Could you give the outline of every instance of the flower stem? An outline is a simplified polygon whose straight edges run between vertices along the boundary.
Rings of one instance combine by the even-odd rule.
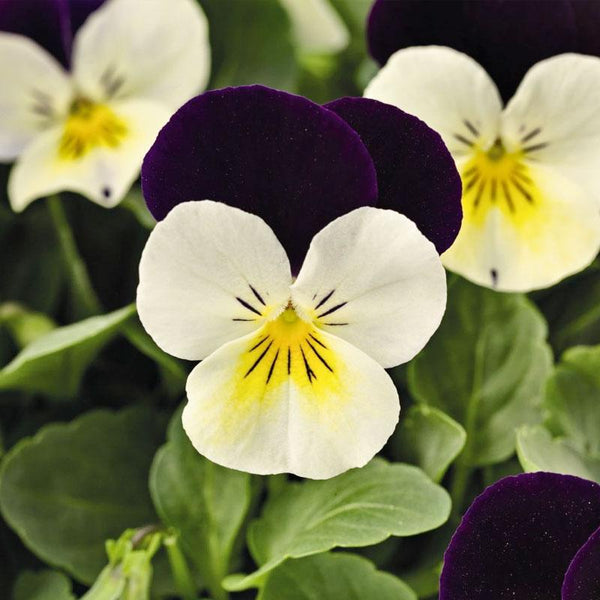
[[[177,536],[174,534],[166,536],[163,542],[167,552],[173,578],[178,592],[184,600],[196,600],[198,596],[195,583],[189,569],[186,559],[179,546]]]
[[[58,239],[65,264],[69,272],[71,289],[75,310],[80,317],[86,317],[100,313],[102,309],[101,304],[93,287],[86,267],[80,255],[70,226],[61,201],[59,197],[55,195],[47,199],[50,214]]]

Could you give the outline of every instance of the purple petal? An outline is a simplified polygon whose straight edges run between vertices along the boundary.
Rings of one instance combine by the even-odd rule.
[[[65,66],[69,66],[72,39],[76,31],[83,23],[89,14],[100,6],[104,0],[0,0],[0,31],[20,34],[31,38],[52,54]]]
[[[423,234],[434,243],[440,254],[452,244],[458,233],[462,219],[461,196],[461,181],[452,158],[440,136],[417,118],[389,105],[374,100],[362,98],[342,98],[324,106],[340,115],[360,136],[374,162],[377,174],[379,194],[377,206],[395,210],[405,215],[415,222]]]
[[[562,591],[562,600],[588,600],[600,598],[600,528],[594,532],[583,546],[579,550],[572,561],[565,576]]]
[[[304,98],[260,86],[246,86],[208,92],[191,100],[178,110],[161,132],[144,160],[141,174],[144,196],[153,215],[160,221],[176,205],[184,201],[210,199],[224,202],[260,216],[270,225],[287,251],[294,270],[298,270],[313,236],[332,220],[357,207],[375,204],[377,196],[376,174],[370,155],[356,132],[334,113]]]
[[[568,0],[522,0],[509,2],[502,0],[473,1],[469,0],[432,0],[375,0],[368,21],[368,42],[372,55],[382,64],[398,49],[415,45],[445,45],[467,53],[480,63],[492,77],[506,100],[510,98],[527,70],[539,60],[564,52],[597,53],[599,45],[600,8],[580,6],[599,3]],[[581,13],[582,17],[578,20],[575,13]]]
[[[485,490],[472,504],[454,535],[446,552],[440,583],[440,600],[542,600],[559,599],[563,577],[574,555],[600,524],[600,485],[577,477],[547,473],[529,473],[503,479]]]

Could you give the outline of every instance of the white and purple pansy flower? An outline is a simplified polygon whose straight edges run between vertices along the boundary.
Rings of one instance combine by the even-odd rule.
[[[288,472],[311,478],[327,478],[367,463],[393,433],[399,414],[398,393],[384,369],[407,361],[420,351],[438,326],[445,308],[446,282],[438,251],[451,245],[460,225],[460,181],[451,158],[440,137],[418,119],[372,100],[344,99],[325,109],[307,99],[257,85],[207,92],[184,105],[162,130],[142,166],[142,186],[150,210],[159,221],[142,254],[137,302],[141,322],[160,347],[179,358],[202,361],[189,375],[183,425],[196,450],[220,465],[261,474]]]
[[[504,478],[486,489],[472,504],[454,535],[445,554],[440,584],[439,600],[591,600],[600,597],[600,485],[574,476],[538,472]]]
[[[600,250],[600,188],[597,175],[600,169],[600,58],[578,54],[562,54],[536,62],[525,74],[513,97],[504,106],[497,84],[472,57],[449,47],[420,46],[397,50],[365,89],[365,96],[389,103],[418,116],[441,134],[455,160],[463,181],[463,226],[455,244],[442,256],[445,266],[477,283],[503,291],[527,291],[547,287],[588,266]],[[399,23],[390,16],[394,9],[405,16],[429,11],[421,4],[379,2],[373,7],[370,24],[371,47],[381,49],[377,36],[387,39],[382,15],[387,15],[392,31]],[[525,26],[533,17],[531,2],[500,3],[490,2],[491,10],[522,16]],[[552,3],[547,20],[542,19],[548,31],[562,31],[555,11],[569,8],[572,3]],[[497,61],[490,61],[491,55],[478,53],[495,72],[503,65],[509,65],[513,50],[505,54],[492,45]],[[530,59],[555,49],[553,45],[533,36]],[[461,5],[466,13],[472,12],[485,21],[485,15],[479,13],[488,3],[472,3],[473,9],[461,3],[449,3]],[[476,45],[462,41],[456,47],[470,49]],[[515,32],[517,46],[528,46]],[[446,39],[433,31],[431,39]],[[499,74],[500,82],[511,78],[506,74]]]
[[[35,199],[64,191],[76,192],[103,206],[112,207],[119,203],[137,176],[143,156],[172,112],[206,85],[210,67],[210,52],[206,19],[198,4],[192,0],[109,0],[101,5],[98,1],[47,0],[41,3],[30,0],[3,0],[0,4],[0,79],[11,84],[0,87],[0,161],[15,162],[8,183],[9,200],[14,211],[22,211]]]

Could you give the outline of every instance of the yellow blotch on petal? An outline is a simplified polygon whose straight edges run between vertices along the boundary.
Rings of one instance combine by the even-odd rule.
[[[489,211],[495,207],[517,228],[522,227],[538,216],[540,207],[543,203],[543,198],[530,173],[522,152],[507,153],[499,140],[487,151],[476,149],[472,158],[465,163],[461,170],[461,176],[463,184],[463,193],[462,202],[465,221],[470,224],[483,227]]]
[[[58,155],[61,160],[70,161],[77,160],[83,157],[93,149],[99,147],[117,148],[127,135],[128,131],[127,125],[108,107],[102,104],[94,103],[86,99],[78,99],[72,104],[65,126],[64,131],[59,144]]]

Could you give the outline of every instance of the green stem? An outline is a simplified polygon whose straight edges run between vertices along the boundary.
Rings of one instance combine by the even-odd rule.
[[[179,546],[176,534],[165,537],[163,542],[167,552],[173,578],[178,592],[184,600],[196,600],[198,596],[195,583],[191,574],[186,560]]]
[[[93,287],[86,267],[79,253],[70,225],[59,197],[55,195],[47,199],[50,213],[58,239],[65,264],[70,273],[70,282],[75,308],[79,316],[86,317],[100,313],[102,309],[101,304]]]

